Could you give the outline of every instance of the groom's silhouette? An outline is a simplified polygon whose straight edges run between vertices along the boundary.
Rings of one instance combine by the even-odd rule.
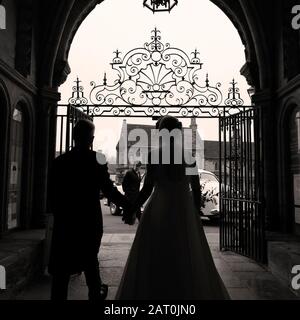
[[[97,154],[91,150],[95,128],[92,122],[85,120],[80,120],[74,128],[74,135],[75,147],[69,152],[57,158],[54,162],[49,185],[51,209],[54,215],[54,224],[49,266],[49,273],[53,275],[52,291],[51,296],[52,300],[67,300],[68,286],[70,275],[84,272],[89,290],[89,300],[102,299],[104,294],[99,271],[98,253],[103,233],[103,224],[101,208],[99,198],[100,190],[115,203],[121,207],[127,207],[127,200],[114,186],[110,178],[104,156]]]

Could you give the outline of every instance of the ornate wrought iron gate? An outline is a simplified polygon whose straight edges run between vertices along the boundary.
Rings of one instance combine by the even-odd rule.
[[[263,185],[261,164],[262,160],[259,118],[259,110],[255,108],[250,109],[227,117],[220,117],[220,185],[221,194],[220,205],[221,218],[220,237],[220,245],[221,249],[230,250],[262,262],[265,260],[264,214],[263,213],[262,190]]]
[[[102,83],[91,82],[91,89],[87,98],[78,78],[67,104],[58,106],[59,112],[57,123],[57,142],[59,153],[69,150],[73,145],[72,133],[75,122],[79,119],[86,118],[91,120],[95,117],[143,117],[158,118],[162,116],[170,115],[179,118],[214,118],[219,119],[220,144],[220,189],[221,197],[220,206],[221,226],[220,243],[221,249],[228,249],[250,257],[258,261],[263,261],[265,257],[264,224],[262,201],[262,192],[261,145],[259,121],[259,110],[251,106],[245,106],[235,81],[231,82],[228,94],[225,100],[220,89],[221,83],[212,86],[207,73],[204,77],[201,73],[203,64],[199,57],[199,53],[196,49],[190,56],[180,49],[162,43],[160,31],[156,29],[152,32],[151,41],[146,43],[141,47],[131,50],[122,56],[119,50],[115,51],[111,66],[117,76],[110,84],[105,73]]]

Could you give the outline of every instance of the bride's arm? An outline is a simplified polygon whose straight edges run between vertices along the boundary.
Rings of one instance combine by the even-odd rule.
[[[190,179],[193,196],[194,203],[196,207],[197,210],[201,211],[202,203],[202,195],[200,182],[197,165],[195,162],[191,167],[193,172],[190,176]]]
[[[193,195],[194,202],[197,209],[197,210],[201,210],[201,196],[202,198],[201,192],[201,188],[200,184],[199,177],[198,175],[194,175],[192,176],[191,177],[191,184]]]

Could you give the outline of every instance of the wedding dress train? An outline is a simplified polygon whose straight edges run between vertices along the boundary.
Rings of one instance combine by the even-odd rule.
[[[191,189],[190,176],[183,174],[178,174],[178,170],[174,170],[169,166],[150,166],[146,177],[153,185],[153,191],[143,213],[124,271],[116,297],[117,300],[160,300],[164,299],[189,300],[199,300],[230,299],[227,291],[216,269],[204,231],[199,213],[197,212]]]

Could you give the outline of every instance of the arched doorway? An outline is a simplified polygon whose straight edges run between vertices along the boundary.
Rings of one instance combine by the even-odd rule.
[[[291,179],[291,192],[290,196],[291,206],[291,229],[295,235],[300,235],[300,107],[298,106],[293,108],[290,116],[289,129],[289,172]]]
[[[11,128],[10,132],[11,142],[10,148],[9,169],[8,192],[8,208],[7,225],[7,229],[10,230],[20,227],[20,219],[22,191],[23,172],[24,170],[23,164],[24,158],[24,144],[25,124],[24,113],[22,107],[18,104],[13,111],[11,119]]]
[[[10,119],[10,128],[9,132],[10,136],[10,142],[8,160],[8,169],[7,194],[7,206],[6,229],[8,231],[16,229],[24,229],[30,224],[29,217],[29,213],[31,205],[31,193],[30,174],[31,169],[30,162],[32,149],[30,123],[29,111],[27,102],[22,100],[16,104],[16,105],[12,111]]]
[[[247,79],[249,84],[258,90],[268,86],[268,66],[265,58],[266,54],[264,45],[258,46],[257,41],[263,42],[261,38],[259,20],[253,16],[250,6],[246,5],[241,6],[238,2],[233,4],[226,1],[214,1],[229,18],[233,23],[240,35],[243,43],[246,49],[246,63],[242,69],[242,73]],[[78,14],[79,8],[71,9],[65,24],[59,31],[60,37],[57,41],[53,56],[50,49],[48,54],[44,57],[51,60],[45,63],[47,69],[44,75],[45,81],[54,87],[57,87],[65,81],[66,77],[70,71],[68,63],[68,57],[71,43],[76,32],[88,13],[91,12],[96,3],[92,1],[82,7],[83,14]],[[252,154],[250,150],[247,154]],[[240,227],[243,227],[243,222]]]

